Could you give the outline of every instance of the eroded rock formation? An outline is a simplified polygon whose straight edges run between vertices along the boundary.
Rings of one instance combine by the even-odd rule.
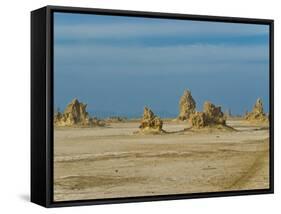
[[[211,125],[212,124],[218,124],[225,125],[226,123],[226,119],[222,111],[220,106],[216,106],[208,101],[204,103],[204,108],[203,110],[206,115],[207,119],[207,124]]]
[[[189,90],[185,90],[184,93],[180,99],[179,104],[179,114],[177,119],[182,121],[187,120],[189,119],[192,114],[196,112],[196,105],[195,101],[192,96],[190,91]]]
[[[207,121],[206,116],[204,112],[197,112],[193,114],[192,114],[190,118],[190,122],[193,128],[202,128],[207,126]]]
[[[68,104],[63,113],[59,112],[56,113],[54,117],[54,124],[57,126],[87,126],[98,125],[102,125],[102,122],[98,120],[95,118],[91,118],[86,110],[87,104],[80,102],[75,98]]]
[[[212,127],[219,125],[226,126],[226,118],[222,111],[220,106],[216,106],[213,104],[209,102],[205,102],[204,105],[203,112],[197,112],[191,115],[190,120],[190,122],[193,128],[197,128]]]
[[[246,113],[245,118],[246,120],[254,122],[267,122],[268,120],[268,118],[264,112],[262,99],[258,98],[253,108],[252,112]]]
[[[143,116],[141,120],[141,124],[139,127],[142,132],[160,133],[163,132],[162,125],[163,127],[163,121],[152,112],[152,110],[147,107],[144,108]]]

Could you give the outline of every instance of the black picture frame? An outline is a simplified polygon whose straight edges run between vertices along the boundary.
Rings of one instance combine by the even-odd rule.
[[[83,8],[73,7],[51,6],[47,6],[31,12],[31,201],[45,207],[53,207],[87,205],[105,204],[135,202],[184,199],[229,196],[263,194],[274,193],[274,78],[273,74],[274,70],[274,21],[269,19],[257,19],[229,17],[194,15],[166,13],[118,10]],[[265,189],[247,190],[205,193],[182,194],[136,197],[131,197],[108,199],[83,200],[75,201],[53,202],[53,122],[52,120],[54,111],[53,106],[53,23],[53,13],[55,12],[94,14],[124,16],[141,17],[171,19],[196,20],[218,22],[241,23],[246,23],[268,25],[270,29],[270,63],[269,68],[270,72],[269,76],[270,86],[269,106],[270,112],[269,118],[270,122],[270,127],[269,131],[270,135],[270,158],[269,162],[270,166],[270,189]]]

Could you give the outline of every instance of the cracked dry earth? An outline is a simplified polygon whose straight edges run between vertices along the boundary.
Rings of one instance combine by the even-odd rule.
[[[269,129],[261,125],[253,125],[241,120],[228,121],[227,123],[239,131],[235,132],[214,131],[210,132],[179,132],[188,126],[183,122],[174,122],[169,120],[164,122],[163,129],[173,134],[147,135],[132,134],[138,130],[139,122],[127,122],[113,123],[108,127],[82,128],[56,128],[54,134],[54,201],[61,201],[108,198],[192,193],[236,190],[257,189],[269,189]]]

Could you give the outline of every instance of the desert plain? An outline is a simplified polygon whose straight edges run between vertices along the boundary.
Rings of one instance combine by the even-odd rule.
[[[107,126],[82,128],[76,127],[56,127],[54,131],[54,201],[60,201],[94,199],[177,194],[257,189],[269,189],[269,130],[267,124],[253,124],[241,118],[228,118],[226,123],[237,131],[215,130],[207,130],[193,131],[188,129],[189,125],[187,122],[177,121],[170,119],[164,119],[163,128],[168,133],[160,134],[138,134],[140,120],[130,120],[119,122],[114,122]]]

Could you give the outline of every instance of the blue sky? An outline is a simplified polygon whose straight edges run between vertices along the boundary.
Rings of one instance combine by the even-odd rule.
[[[197,109],[201,111],[203,103],[207,100],[221,106],[225,110],[229,108],[235,114],[243,114],[246,110],[250,110],[258,97],[263,98],[265,111],[268,111],[269,95],[269,26],[263,25],[177,20],[95,15],[63,13],[54,13],[54,94],[55,108],[59,107],[61,111],[75,97],[88,104],[88,109],[91,114],[101,117],[112,115],[119,115],[134,117],[141,114],[144,106],[149,106],[157,114],[163,117],[177,115],[179,99],[185,89],[190,89],[197,104]]]

